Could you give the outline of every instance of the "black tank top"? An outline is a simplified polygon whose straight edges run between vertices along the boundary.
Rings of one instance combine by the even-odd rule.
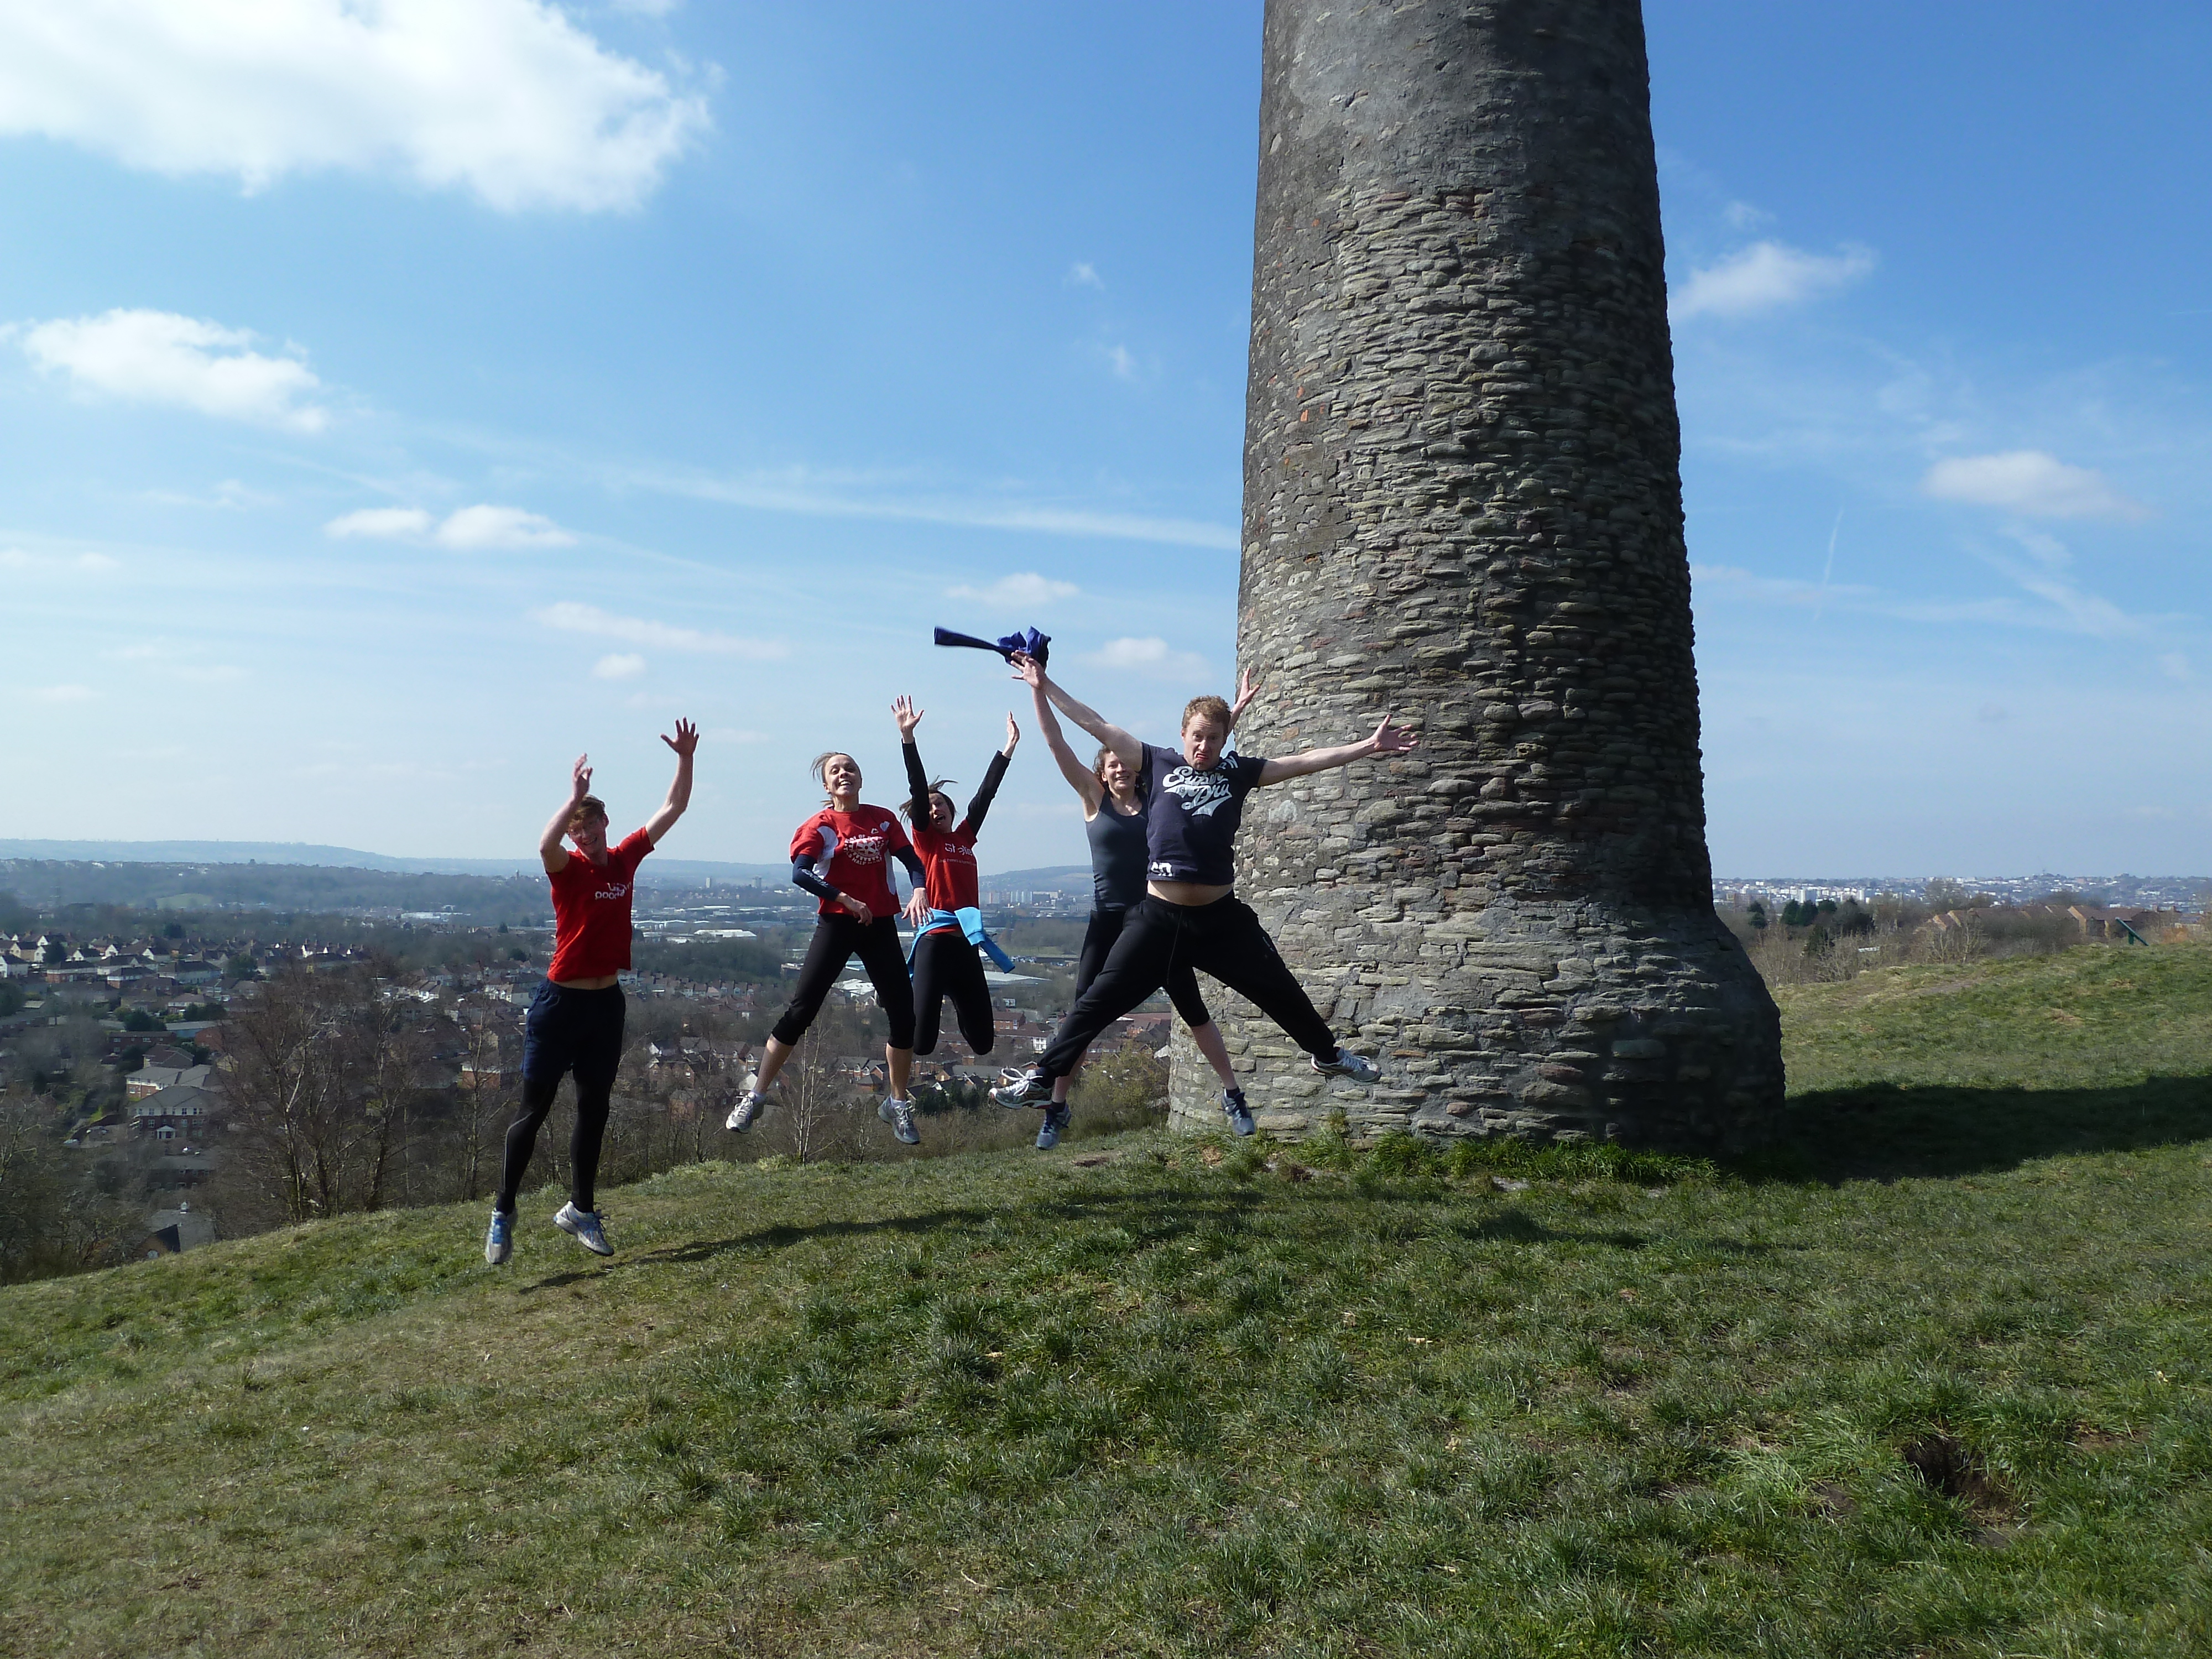
[[[1127,817],[1116,812],[1109,798],[1102,799],[1099,811],[1087,822],[1086,831],[1091,846],[1094,876],[1094,904],[1098,908],[1127,908],[1142,902],[1146,896],[1148,850],[1146,814],[1141,811]]]

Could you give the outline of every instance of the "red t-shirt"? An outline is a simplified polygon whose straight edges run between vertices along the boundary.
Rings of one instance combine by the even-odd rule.
[[[791,857],[795,860],[806,853],[814,855],[816,873],[840,892],[860,900],[878,917],[896,914],[900,907],[890,880],[890,860],[897,854],[914,850],[893,813],[862,803],[848,812],[826,807],[799,826],[791,842]],[[844,914],[842,907],[825,899],[817,904],[820,914]]]
[[[927,900],[933,908],[949,912],[979,904],[978,865],[974,850],[978,834],[963,823],[950,832],[939,832],[917,826],[911,834],[915,850],[925,866]]]
[[[558,981],[605,976],[629,969],[631,960],[633,874],[637,865],[653,850],[653,842],[641,828],[611,850],[603,866],[571,850],[567,864],[549,876],[555,913],[556,945],[547,977]]]

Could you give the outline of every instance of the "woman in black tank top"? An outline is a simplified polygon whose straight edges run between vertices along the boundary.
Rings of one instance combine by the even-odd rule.
[[[1054,709],[1042,691],[1032,688],[1038,723],[1063,775],[1084,802],[1087,835],[1092,855],[1095,899],[1079,962],[1075,995],[1079,998],[1103,966],[1131,910],[1146,898],[1146,816],[1133,771],[1109,750],[1102,749],[1091,767],[1086,769],[1068,745]],[[1194,972],[1185,966],[1170,975],[1165,988],[1173,1005],[1219,1080],[1224,1093],[1243,1099],[1222,1036],[1202,999]],[[1067,1119],[1064,1109],[1048,1109],[1036,1144],[1044,1151],[1055,1145]]]

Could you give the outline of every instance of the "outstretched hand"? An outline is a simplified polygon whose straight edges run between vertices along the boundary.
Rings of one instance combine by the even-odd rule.
[[[589,763],[587,754],[579,754],[572,769],[572,801],[580,801],[589,793],[592,770]]]
[[[1015,652],[1009,659],[1014,670],[1013,678],[1023,681],[1034,690],[1042,688],[1045,673],[1043,667],[1025,653]]]
[[[662,733],[661,739],[681,758],[690,758],[696,750],[699,738],[698,730],[696,725],[680,717],[676,723],[676,732],[673,737]]]
[[[902,741],[911,741],[915,731],[924,716],[925,711],[915,707],[910,696],[902,695],[895,700],[892,709]]]
[[[1256,696],[1256,689],[1251,670],[1248,668],[1240,672],[1237,696],[1231,706],[1231,725],[1233,726]]]
[[[1006,738],[1001,752],[1010,758],[1020,738],[1021,732],[1011,710],[1006,716]]]
[[[1401,753],[1417,748],[1419,741],[1418,733],[1401,726],[1393,726],[1391,715],[1386,714],[1370,739],[1375,754]]]

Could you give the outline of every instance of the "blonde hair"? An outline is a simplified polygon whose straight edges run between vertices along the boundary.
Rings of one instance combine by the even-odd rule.
[[[833,759],[842,757],[852,763],[855,771],[860,771],[858,762],[848,751],[830,750],[817,755],[811,763],[811,770],[819,786],[823,788],[826,799],[830,794],[826,779],[826,767]]]
[[[1218,723],[1223,727],[1224,734],[1233,727],[1234,715],[1230,705],[1219,696],[1209,694],[1194,697],[1187,703],[1183,711],[1180,730],[1187,730],[1194,717],[1201,717]]]

